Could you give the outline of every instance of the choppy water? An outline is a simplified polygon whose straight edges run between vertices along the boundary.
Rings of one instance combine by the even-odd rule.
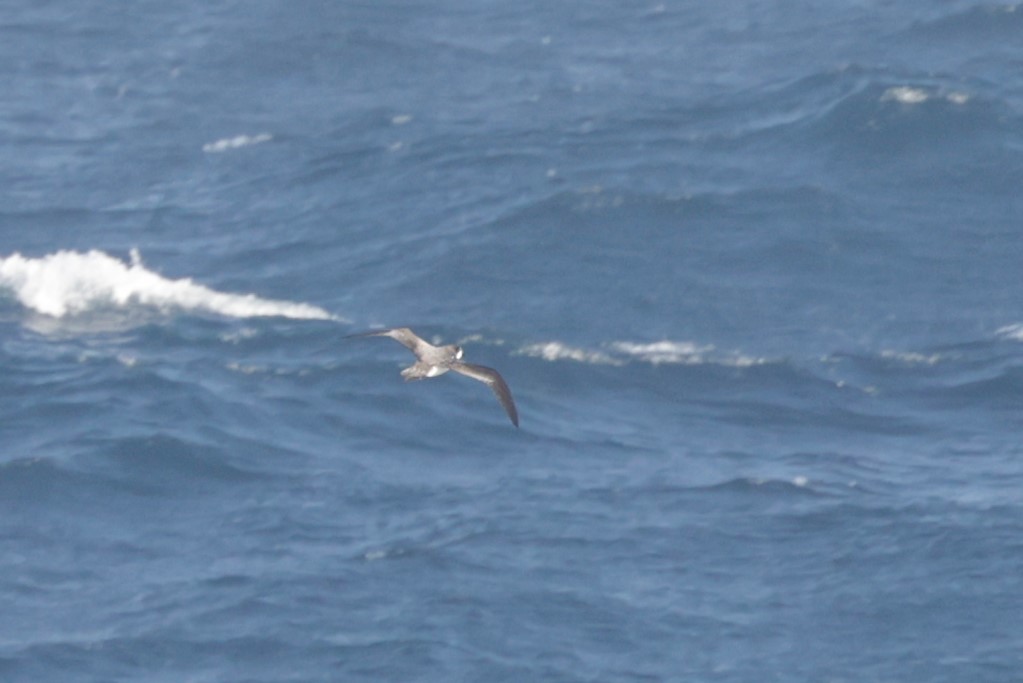
[[[0,188],[0,678],[6,681],[1014,681],[1023,669],[1023,310],[1019,188],[1023,186],[1023,6],[986,3],[479,3],[255,3],[12,3],[0,18]],[[412,357],[390,339],[345,340],[352,331],[407,324],[431,340],[463,343],[468,360],[501,369],[517,400],[522,429],[513,428],[487,388],[456,375],[405,385],[397,373]]]

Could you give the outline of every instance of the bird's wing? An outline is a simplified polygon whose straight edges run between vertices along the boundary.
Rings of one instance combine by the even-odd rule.
[[[418,356],[420,350],[429,345],[423,340],[416,335],[408,328],[403,327],[401,328],[392,328],[347,335],[347,338],[351,338],[377,336],[384,336],[392,338],[411,350]]]
[[[503,407],[514,425],[518,428],[518,414],[509,387],[498,372],[492,368],[459,361],[450,364],[450,369],[454,371],[487,384],[492,390]]]

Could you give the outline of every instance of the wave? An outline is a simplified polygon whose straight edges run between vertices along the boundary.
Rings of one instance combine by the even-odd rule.
[[[518,354],[542,359],[548,361],[554,361],[569,360],[582,363],[608,365],[621,365],[625,363],[621,360],[616,359],[605,353],[574,347],[554,341],[526,345],[518,350]]]
[[[255,145],[270,141],[274,138],[270,133],[261,133],[253,136],[247,135],[240,135],[230,138],[221,139],[203,145],[202,151],[206,153],[220,153]]]
[[[1003,327],[997,330],[996,334],[999,338],[1016,341],[1023,341],[1023,324],[1019,323]]]
[[[196,283],[189,278],[169,279],[145,267],[137,250],[132,250],[130,264],[98,250],[79,252],[62,250],[39,258],[27,258],[18,253],[0,259],[0,289],[10,290],[23,306],[39,313],[56,318],[81,314],[96,309],[139,306],[167,310],[211,313],[233,318],[274,317],[313,320],[341,320],[336,316],[314,305],[261,298],[252,294],[236,294],[220,292]]]
[[[917,23],[899,37],[904,39],[923,41],[930,45],[938,44],[948,46],[953,42],[964,42],[971,45],[979,43],[985,45],[996,41],[1016,38],[1023,27],[1023,12],[1019,3],[980,3],[962,10],[954,11],[937,18]]]
[[[906,105],[917,105],[936,98],[945,100],[954,105],[963,105],[969,102],[971,96],[965,92],[940,90],[932,88],[916,87],[902,85],[887,88],[881,95],[878,101],[883,102],[894,101]]]
[[[748,367],[768,363],[768,359],[746,356],[741,354],[716,352],[713,345],[702,346],[687,342],[663,341],[648,343],[617,341],[606,345],[606,350],[595,350],[576,347],[554,341],[526,345],[518,350],[518,354],[550,361],[572,361],[589,364],[604,365],[622,365],[636,361],[657,365],[663,364],[696,365],[708,364],[735,367]]]
[[[803,475],[797,475],[789,479],[750,477],[739,477],[718,483],[700,487],[694,489],[710,492],[723,491],[745,493],[750,492],[782,494],[822,495],[813,488],[809,479]]]

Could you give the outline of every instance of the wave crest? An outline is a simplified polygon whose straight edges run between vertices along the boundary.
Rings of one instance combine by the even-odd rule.
[[[667,364],[690,365],[712,364],[734,367],[748,367],[768,363],[767,359],[736,354],[718,353],[712,345],[701,346],[690,342],[678,342],[665,340],[651,343],[616,341],[604,346],[605,351],[575,347],[555,341],[527,345],[518,350],[518,354],[550,361],[572,361],[589,364],[621,366],[634,361],[644,362],[653,365]]]
[[[203,145],[202,151],[206,153],[221,153],[245,147],[261,144],[272,140],[273,136],[268,133],[262,133],[255,135],[239,135],[232,138],[226,138],[217,140]]]
[[[1018,341],[1023,341],[1023,322],[999,328],[996,332],[996,334],[999,338]]]
[[[168,279],[145,267],[137,250],[132,250],[130,264],[98,250],[79,252],[62,250],[39,258],[27,258],[18,253],[0,259],[0,288],[10,290],[26,308],[57,318],[79,314],[98,308],[139,306],[209,313],[238,318],[279,316],[288,318],[318,320],[337,320],[337,317],[318,307],[307,304],[261,298],[251,294],[236,294],[220,292],[196,283],[189,279]]]

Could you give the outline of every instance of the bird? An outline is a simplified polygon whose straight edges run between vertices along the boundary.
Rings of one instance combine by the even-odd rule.
[[[490,387],[515,427],[519,426],[518,413],[508,385],[497,371],[491,368],[462,361],[463,353],[462,347],[456,344],[435,346],[422,339],[407,327],[376,330],[348,335],[346,338],[378,337],[388,337],[397,341],[412,351],[418,361],[400,372],[406,382],[436,377],[446,373],[450,370],[482,382]]]

